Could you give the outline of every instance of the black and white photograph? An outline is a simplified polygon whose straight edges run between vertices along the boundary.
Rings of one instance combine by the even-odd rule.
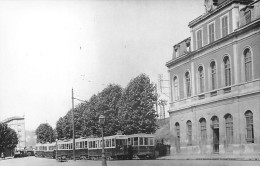
[[[260,0],[0,0],[0,167],[53,166],[171,166],[260,166]]]

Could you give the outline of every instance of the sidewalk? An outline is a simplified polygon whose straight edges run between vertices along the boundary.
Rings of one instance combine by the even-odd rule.
[[[157,160],[230,160],[247,161],[260,161],[260,155],[230,155],[211,154],[207,155],[180,155],[168,156],[158,157]]]

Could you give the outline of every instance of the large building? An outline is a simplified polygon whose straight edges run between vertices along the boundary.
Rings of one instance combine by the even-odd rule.
[[[260,0],[205,0],[205,13],[189,23],[191,33],[190,37],[175,45],[172,59],[165,64],[167,65],[170,79],[171,98],[169,112],[170,120],[171,142],[171,154],[222,154],[255,154],[260,153]]]
[[[16,150],[24,150],[24,149],[26,146],[26,142],[25,125],[25,121],[24,117],[23,117],[13,116],[15,117],[11,117],[7,119],[6,119],[3,121],[2,122],[7,124],[8,126],[9,127],[16,131],[18,138],[18,143],[16,147]]]

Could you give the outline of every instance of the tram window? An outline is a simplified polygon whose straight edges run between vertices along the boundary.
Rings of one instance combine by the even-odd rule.
[[[115,146],[115,139],[112,139],[112,146]]]
[[[138,145],[138,137],[135,137],[134,140],[134,145]]]
[[[139,145],[143,145],[143,138],[141,136],[139,139]]]
[[[144,138],[144,145],[148,145],[148,138]]]
[[[154,141],[153,138],[149,138],[150,140],[150,145],[153,146],[154,145]]]
[[[111,139],[109,139],[109,147],[111,147]]]
[[[109,147],[109,140],[106,139],[105,142],[105,147]]]
[[[83,148],[83,143],[85,142],[80,142],[80,144],[79,148]]]
[[[87,144],[88,145],[86,140],[85,143],[85,148],[87,148]]]
[[[76,148],[79,148],[79,144],[81,143],[77,142],[76,143]]]

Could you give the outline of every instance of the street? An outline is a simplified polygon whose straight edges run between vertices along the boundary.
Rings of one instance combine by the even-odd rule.
[[[120,161],[107,161],[107,165],[110,166],[258,166],[260,165],[260,161],[241,161],[219,160],[122,160]],[[0,166],[101,166],[101,161],[83,160],[77,160],[75,163],[72,159],[67,162],[58,162],[54,159],[39,158],[33,157],[26,157],[24,158],[12,158],[4,160],[0,159]]]

